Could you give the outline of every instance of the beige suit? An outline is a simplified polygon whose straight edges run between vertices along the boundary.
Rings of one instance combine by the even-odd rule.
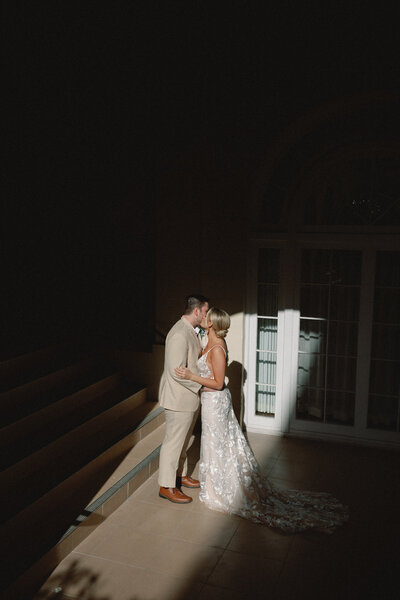
[[[168,334],[166,340],[164,370],[159,387],[159,403],[165,408],[166,424],[166,432],[160,454],[159,485],[165,487],[175,487],[176,475],[186,475],[187,465],[186,452],[193,428],[198,415],[199,403],[199,391],[201,384],[192,381],[179,379],[175,374],[174,368],[185,364],[193,373],[198,373],[197,361],[201,352],[200,343],[193,327],[185,317],[181,317]]]

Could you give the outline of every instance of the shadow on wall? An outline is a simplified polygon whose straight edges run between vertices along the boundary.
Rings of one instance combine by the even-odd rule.
[[[243,387],[247,378],[247,372],[239,361],[233,361],[227,366],[226,375],[229,379],[228,384],[232,397],[233,410],[237,419],[241,426],[243,426],[243,408],[242,404],[243,392]]]

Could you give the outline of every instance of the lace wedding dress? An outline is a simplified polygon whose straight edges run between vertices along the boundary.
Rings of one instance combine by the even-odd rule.
[[[210,509],[238,515],[252,521],[293,533],[310,529],[331,533],[348,519],[347,508],[328,493],[297,491],[280,491],[265,478],[243,433],[233,411],[230,391],[226,388],[220,391],[201,393],[202,419],[202,430],[199,475],[201,486],[200,499]],[[214,378],[206,360],[211,349],[198,360],[199,374],[205,378]]]

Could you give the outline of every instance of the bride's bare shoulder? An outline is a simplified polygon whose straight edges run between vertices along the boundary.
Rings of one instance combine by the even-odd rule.
[[[222,343],[220,344],[215,344],[209,351],[219,348],[223,351],[226,356],[227,351],[226,346],[226,345]]]

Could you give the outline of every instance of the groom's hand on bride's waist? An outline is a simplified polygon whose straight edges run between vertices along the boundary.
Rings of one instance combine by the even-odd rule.
[[[180,366],[174,369],[175,373],[176,376],[182,379],[192,380],[191,379],[192,373],[188,368],[183,365]]]

